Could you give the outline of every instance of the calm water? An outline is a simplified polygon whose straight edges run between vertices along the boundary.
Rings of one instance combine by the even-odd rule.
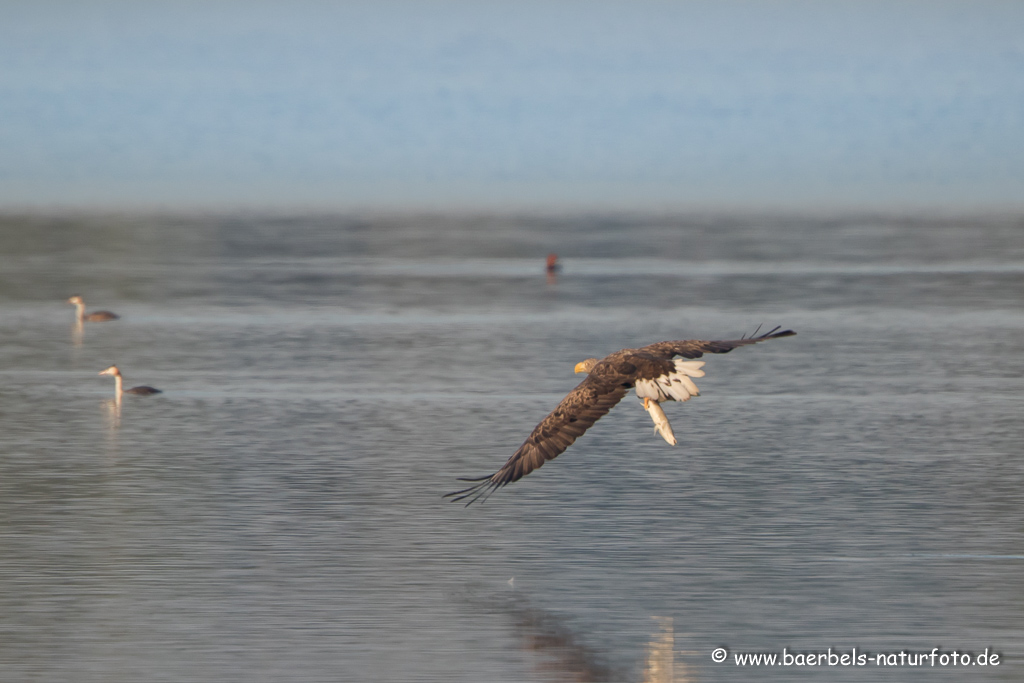
[[[1019,219],[966,220],[627,218],[134,218],[4,218],[0,224],[0,664],[4,681],[706,681],[793,680],[795,668],[744,669],[711,662],[712,649],[771,652],[859,648],[872,652],[995,649],[1004,664],[970,671],[971,679],[1024,679],[1024,458],[1024,223]],[[681,445],[667,447],[630,397],[557,460],[477,506],[466,509],[440,499],[461,477],[493,472],[577,380],[571,367],[582,358],[668,338],[731,338],[764,324],[792,326],[800,335],[709,359],[700,399],[666,407]],[[963,669],[868,668],[801,670],[806,680],[966,680]],[[127,397],[119,417],[111,404],[112,382],[97,372],[118,363],[129,385],[152,384],[166,393],[152,398]],[[123,316],[74,336],[69,295]],[[565,269],[554,283],[545,280],[542,260],[550,250],[561,254]]]

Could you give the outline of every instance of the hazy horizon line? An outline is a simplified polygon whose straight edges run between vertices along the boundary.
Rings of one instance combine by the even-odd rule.
[[[783,202],[768,204],[738,204],[686,202],[641,205],[627,202],[509,202],[393,203],[329,203],[325,202],[179,203],[152,202],[100,203],[55,203],[0,203],[0,217],[7,219],[18,217],[46,217],[157,216],[180,217],[252,216],[261,217],[314,216],[366,216],[399,217],[434,216],[471,217],[475,216],[522,217],[637,216],[656,217],[709,216],[803,218],[809,219],[875,217],[897,219],[1024,218],[1024,202],[957,204],[929,203],[839,203]]]

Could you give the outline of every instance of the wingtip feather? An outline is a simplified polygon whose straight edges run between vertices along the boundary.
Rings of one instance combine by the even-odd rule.
[[[450,498],[452,502],[459,502],[468,498],[469,499],[465,506],[468,507],[475,502],[483,497],[482,503],[494,492],[505,483],[493,481],[494,475],[487,475],[487,476],[475,478],[466,478],[462,477],[458,478],[459,481],[476,482],[472,486],[442,495],[442,499]]]

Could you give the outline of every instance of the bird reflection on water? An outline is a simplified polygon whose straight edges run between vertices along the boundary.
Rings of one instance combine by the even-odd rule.
[[[107,421],[112,431],[120,428],[121,408],[121,402],[116,399],[108,399],[103,401],[103,403],[107,417]]]
[[[675,652],[675,636],[673,619],[669,617],[654,616],[651,618],[659,623],[661,628],[660,633],[654,633],[647,646],[647,654],[642,681],[646,683],[683,683],[696,680],[687,670],[684,664],[676,661]]]
[[[116,459],[119,453],[119,436],[121,424],[121,404],[113,399],[106,399],[102,403],[104,409],[107,427],[105,454],[109,461]]]
[[[641,683],[686,683],[696,680],[686,666],[676,659],[674,624],[671,617],[652,616],[659,626],[648,641],[641,675],[638,679],[627,671],[607,663],[598,651],[581,642],[580,636],[560,617],[546,610],[532,605],[529,600],[516,592],[501,602],[500,609],[512,618],[515,635],[519,638],[522,650],[529,654],[535,671],[543,680],[589,683],[619,682],[635,680]]]

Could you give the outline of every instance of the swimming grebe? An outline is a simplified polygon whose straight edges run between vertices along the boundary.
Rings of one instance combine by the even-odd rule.
[[[111,366],[97,374],[102,375],[112,375],[115,379],[115,398],[119,403],[123,393],[142,395],[150,395],[162,393],[161,390],[148,386],[139,386],[126,390],[123,389],[123,378],[117,366]]]
[[[69,298],[67,302],[76,306],[76,318],[79,323],[86,322],[99,322],[110,321],[119,319],[118,315],[108,311],[97,311],[86,315],[84,301],[81,296],[76,295]]]

